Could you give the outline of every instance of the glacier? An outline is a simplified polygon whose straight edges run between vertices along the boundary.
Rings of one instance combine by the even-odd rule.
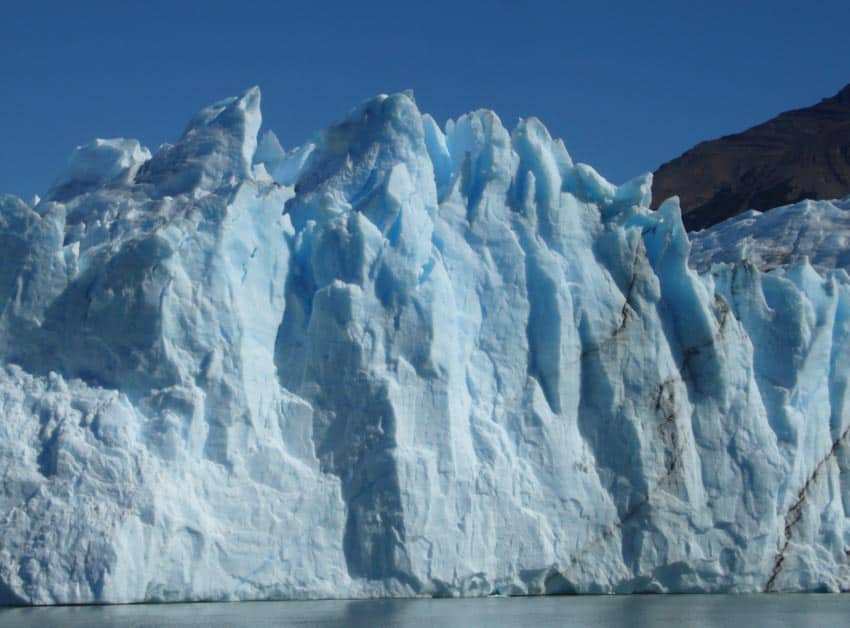
[[[811,262],[812,247],[787,240],[785,258],[739,255],[752,233],[725,224],[688,239],[676,197],[650,211],[651,174],[617,187],[571,156],[536,118],[522,119],[510,132],[492,111],[478,110],[440,126],[406,93],[374,97],[300,147],[286,151],[271,130],[261,134],[260,91],[255,88],[201,110],[178,141],[152,152],[133,139],[98,140],[74,150],[65,173],[34,207],[9,194],[0,198],[0,603],[21,604],[294,598],[659,592],[840,591],[850,586],[850,405],[850,283],[840,255]]]
[[[807,258],[812,265],[828,273],[833,269],[850,270],[850,196],[843,199],[828,201],[809,200],[773,209],[765,213],[754,210],[733,217],[709,229],[690,233],[691,245],[690,264],[698,270],[705,272],[715,263],[732,263],[748,260],[762,270],[791,266]]]

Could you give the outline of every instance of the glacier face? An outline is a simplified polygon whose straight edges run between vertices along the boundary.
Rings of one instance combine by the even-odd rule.
[[[133,140],[98,140],[74,151],[67,171],[35,208],[11,196],[0,197],[0,359],[0,600],[7,603],[660,591],[843,590],[850,581],[848,360],[850,355],[850,282],[843,270],[814,269],[806,259],[765,274],[749,262],[713,266],[700,275],[688,266],[690,245],[675,198],[650,212],[649,175],[616,187],[570,156],[536,119],[522,120],[510,133],[492,111],[475,111],[440,127],[405,94],[376,97],[303,146],[287,152],[269,131],[262,136],[258,89],[200,111],[179,141],[152,154]]]
[[[690,261],[697,270],[706,271],[715,263],[734,263],[746,259],[763,270],[792,265],[807,258],[812,265],[826,270],[839,269],[850,270],[850,196],[840,200],[826,201],[808,200],[774,209],[765,213],[754,210],[733,217],[708,229],[690,234],[692,245]]]

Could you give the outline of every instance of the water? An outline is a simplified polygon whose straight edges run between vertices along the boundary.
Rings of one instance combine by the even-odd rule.
[[[755,595],[600,596],[524,598],[286,602],[262,602],[29,608],[0,609],[0,627],[117,627],[150,628],[165,626],[204,626],[260,627],[273,626],[315,628],[345,626],[369,628],[452,627],[474,628],[579,626],[584,627],[632,626],[691,627],[698,628],[740,626],[747,628],[771,627],[842,626],[850,622],[850,595],[763,594]]]

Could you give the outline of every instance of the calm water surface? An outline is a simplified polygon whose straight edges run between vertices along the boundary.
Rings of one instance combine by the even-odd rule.
[[[742,626],[746,628],[769,627],[850,626],[850,595],[774,595],[712,596],[612,596],[414,600],[221,603],[0,609],[0,626],[76,627],[101,626],[148,628],[167,626],[222,626],[245,627],[285,626],[319,628],[342,626],[378,628],[447,627],[480,628],[519,626],[542,628],[558,626],[603,627],[611,626],[714,627]]]

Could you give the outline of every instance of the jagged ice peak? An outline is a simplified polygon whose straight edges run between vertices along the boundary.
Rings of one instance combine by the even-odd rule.
[[[746,258],[705,256],[705,243],[749,238],[750,221],[699,236],[699,273],[690,266],[691,245],[675,198],[650,211],[650,174],[616,187],[585,164],[577,164],[537,119],[522,119],[510,133],[492,111],[478,110],[439,126],[406,93],[373,98],[298,148],[286,151],[271,131],[262,134],[258,88],[201,110],[178,141],[152,153],[133,140],[98,140],[74,150],[67,171],[34,208],[13,196],[0,196],[0,522],[0,602],[55,603],[337,597],[682,591],[839,590],[848,588],[849,423],[850,283],[836,256],[804,257],[815,238],[783,239],[783,255]],[[792,208],[781,213],[798,230],[806,213]],[[830,219],[840,224],[847,204],[834,203]],[[769,273],[755,266],[769,257]]]

